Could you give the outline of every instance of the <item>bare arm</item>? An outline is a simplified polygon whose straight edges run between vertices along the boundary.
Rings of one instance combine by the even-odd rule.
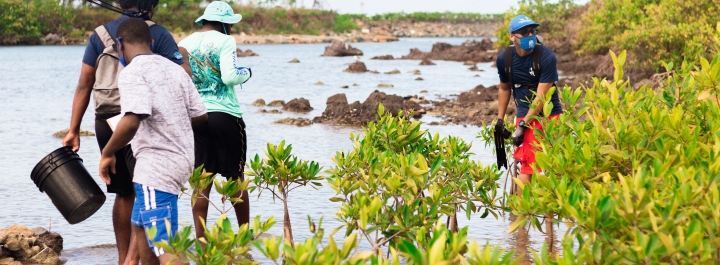
[[[194,124],[199,124],[207,121],[208,120],[208,116],[206,112],[205,114],[204,114],[200,116],[191,118],[191,124],[196,125]]]
[[[531,105],[537,106],[534,108],[530,108],[527,114],[524,119],[526,124],[528,124],[533,120],[532,116],[536,116],[542,111],[544,106],[543,102],[547,93],[551,87],[553,83],[539,83],[537,89],[537,94]]]
[[[180,65],[191,78],[192,76],[192,70],[190,66],[190,63],[188,54],[187,50],[183,47],[177,47],[179,48],[179,52],[182,54],[184,63],[181,65]]]
[[[115,173],[115,157],[114,153],[127,145],[132,139],[137,132],[141,120],[141,116],[133,113],[126,113],[118,123],[117,127],[105,148],[103,149],[100,164],[100,168],[99,170],[101,178],[106,184],[110,184],[110,178],[109,173],[111,172]]]
[[[95,67],[93,67],[83,63],[82,66],[80,75],[74,96],[71,114],[71,120],[68,134],[65,137],[62,142],[62,146],[71,146],[74,151],[78,151],[80,147],[80,140],[79,135],[80,127],[84,114],[87,109],[95,80]]]
[[[504,119],[505,115],[510,99],[511,94],[510,85],[509,83],[505,83],[501,82],[499,86],[498,93],[498,119]]]

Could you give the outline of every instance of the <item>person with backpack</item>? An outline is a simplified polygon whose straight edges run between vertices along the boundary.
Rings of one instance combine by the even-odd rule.
[[[180,49],[184,49],[192,71],[192,79],[208,110],[208,122],[193,126],[195,141],[195,167],[203,165],[207,172],[218,174],[233,180],[244,180],[244,167],[246,159],[247,139],[243,117],[236,94],[235,87],[244,83],[252,76],[250,68],[236,67],[236,40],[229,34],[231,26],[242,19],[241,15],[235,14],[231,6],[223,1],[213,1],[206,8],[203,14],[195,22],[203,26],[200,30],[190,35],[179,43]],[[192,208],[196,234],[196,238],[205,237],[205,228],[200,220],[206,220],[209,206],[208,200],[212,184],[200,192],[204,195],[198,198]],[[249,222],[250,214],[248,192],[242,192],[242,202],[234,205],[239,225]]]
[[[511,45],[499,53],[496,61],[500,82],[498,93],[498,116],[495,126],[496,138],[501,138],[499,142],[510,133],[505,133],[504,119],[510,99],[510,95],[513,94],[517,110],[515,132],[510,136],[516,148],[513,157],[515,161],[520,163],[520,181],[524,183],[529,182],[534,171],[535,154],[538,150],[534,145],[538,142],[533,129],[542,129],[541,124],[533,117],[544,116],[542,100],[558,80],[558,75],[556,57],[552,50],[538,42],[537,29],[540,25],[525,15],[519,15],[511,20],[508,30]],[[548,117],[556,120],[563,111],[559,99],[557,90],[550,96],[553,107]],[[535,169],[541,171],[540,167]]]
[[[101,153],[111,137],[113,132],[107,120],[120,114],[120,96],[117,85],[117,77],[123,67],[117,53],[116,32],[120,23],[132,17],[144,19],[150,27],[152,39],[152,52],[161,55],[179,65],[184,66],[186,73],[190,69],[184,64],[174,39],[167,29],[152,22],[153,8],[158,5],[158,0],[117,0],[120,6],[121,17],[104,25],[97,27],[89,40],[84,53],[78,84],[74,95],[70,125],[68,133],[62,142],[62,146],[71,146],[76,152],[80,147],[80,140],[79,133],[81,122],[92,95],[94,103],[95,115],[95,129],[96,137]],[[118,263],[123,264],[127,258],[129,263],[138,264],[138,254],[131,245],[131,226],[130,219],[135,195],[132,179],[135,160],[130,147],[126,146],[114,153],[117,159],[116,173],[110,174],[112,181],[107,187],[107,192],[116,194],[112,212],[112,220],[118,251]]]

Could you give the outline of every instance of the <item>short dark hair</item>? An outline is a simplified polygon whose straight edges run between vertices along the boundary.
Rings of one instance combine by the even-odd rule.
[[[117,37],[121,37],[123,44],[127,43],[142,44],[146,44],[151,47],[152,39],[150,29],[144,20],[137,18],[129,18],[122,22],[119,26],[117,30]]]

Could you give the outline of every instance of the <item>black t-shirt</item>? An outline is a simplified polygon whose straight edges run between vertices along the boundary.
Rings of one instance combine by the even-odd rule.
[[[513,78],[513,82],[517,84],[531,84],[535,83],[535,74],[532,69],[532,53],[523,57],[518,56],[513,48],[512,72]],[[541,69],[539,83],[553,83],[558,81],[558,75],[556,57],[552,50],[542,45],[543,51],[540,61]],[[517,118],[524,118],[527,114],[534,97],[533,93],[537,92],[537,86],[532,87],[525,85],[517,87],[510,85],[514,92],[514,96],[517,108]],[[504,83],[508,83],[509,79],[505,72],[504,57],[506,49],[503,49],[498,55],[496,61],[500,81]],[[552,96],[553,109],[550,115],[561,114],[562,110],[558,95],[557,89]]]

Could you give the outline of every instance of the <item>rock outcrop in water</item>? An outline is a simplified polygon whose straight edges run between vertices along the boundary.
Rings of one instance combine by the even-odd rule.
[[[356,56],[364,55],[362,51],[356,48],[355,48],[343,41],[337,41],[326,47],[323,56]]]
[[[371,58],[371,59],[380,60],[392,60],[395,58],[391,55],[384,55],[380,56],[376,56]]]
[[[421,117],[426,111],[416,102],[397,95],[388,95],[382,92],[376,90],[363,102],[355,101],[349,105],[345,93],[332,95],[327,101],[326,108],[322,116],[313,118],[313,122],[337,125],[344,125],[361,126],[375,120],[379,104],[383,104],[386,112],[396,115],[399,110],[409,111],[413,109],[415,118]]]
[[[17,225],[13,225],[8,228],[0,229],[0,264],[58,264],[62,263],[59,256],[63,248],[63,238],[58,234],[39,227],[34,229],[30,229],[26,227]]]
[[[368,72],[368,70],[366,66],[363,62],[358,61],[351,64],[350,64],[348,68],[344,70],[344,72],[355,73],[361,73]]]
[[[256,53],[249,49],[248,49],[245,51],[239,48],[236,48],[236,56],[239,57],[247,57],[258,56],[260,55]]]
[[[490,62],[494,60],[497,52],[492,46],[492,42],[486,38],[480,41],[473,40],[465,42],[457,46],[446,43],[440,42],[433,44],[432,50],[429,52],[422,52],[417,47],[410,50],[409,54],[401,57],[403,59],[426,60],[424,59],[437,60],[459,61],[463,62],[467,61],[480,62]]]
[[[313,121],[310,120],[306,118],[291,118],[287,117],[289,118],[284,118],[276,121],[273,123],[280,124],[292,125],[300,127],[308,126],[313,124]]]
[[[313,109],[310,104],[310,103],[307,99],[300,97],[302,98],[296,98],[291,100],[283,106],[283,110],[295,112],[308,112],[313,110]]]
[[[60,131],[54,133],[53,136],[59,138],[63,138],[68,134],[69,130],[69,127],[68,129],[64,129]],[[79,135],[80,136],[95,136],[95,133],[90,131],[80,130]]]

